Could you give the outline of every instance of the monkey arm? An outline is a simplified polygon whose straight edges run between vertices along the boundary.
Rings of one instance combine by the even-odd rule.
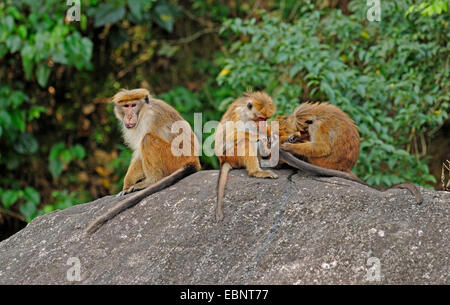
[[[289,152],[307,157],[325,157],[331,154],[331,147],[328,143],[324,142],[308,142],[306,143],[285,143],[281,144],[280,148]]]
[[[142,165],[142,161],[140,157],[137,157],[132,159],[127,171],[126,175],[124,179],[124,183],[123,190],[129,189],[129,188],[135,184],[141,179],[145,178],[145,175],[143,171]]]

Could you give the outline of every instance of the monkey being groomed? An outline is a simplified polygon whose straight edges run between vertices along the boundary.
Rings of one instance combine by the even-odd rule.
[[[173,184],[190,174],[200,170],[200,164],[198,156],[199,145],[197,139],[190,126],[175,109],[161,100],[152,98],[147,89],[136,89],[132,90],[122,90],[115,95],[112,100],[115,105],[114,110],[115,115],[121,122],[124,139],[127,144],[134,152],[124,180],[123,191],[118,196],[134,192],[136,193],[118,203],[104,214],[91,223],[85,231],[88,235],[95,232],[101,225],[126,209],[138,203],[144,198]],[[175,125],[183,129],[181,133],[177,133],[172,130]]]
[[[297,107],[292,115],[280,119],[280,160],[294,167],[316,175],[332,177],[339,177],[360,183],[380,191],[384,191],[395,188],[408,189],[415,197],[417,204],[421,204],[423,200],[421,193],[415,185],[409,182],[400,183],[386,188],[381,188],[370,185],[360,179],[352,173],[352,169],[358,158],[359,152],[360,140],[357,127],[352,119],[336,106],[326,103],[306,103]],[[305,158],[306,162],[296,159],[292,154]],[[294,131],[301,136],[295,136]]]

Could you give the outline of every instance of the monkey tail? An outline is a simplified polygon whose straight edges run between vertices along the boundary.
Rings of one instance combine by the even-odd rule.
[[[313,174],[326,177],[338,177],[349,180],[365,184],[364,182],[357,177],[351,174],[344,172],[336,170],[323,168],[306,162],[297,158],[290,153],[286,151],[280,149],[279,153],[280,159],[287,163],[289,165],[293,167],[304,171]]]
[[[389,187],[380,189],[380,191],[386,191],[386,190],[395,188],[400,189],[406,189],[408,190],[415,196],[416,202],[418,205],[422,204],[423,200],[423,197],[418,188],[413,183],[407,182],[403,182]]]
[[[407,189],[415,196],[416,203],[420,205],[423,201],[423,197],[419,190],[414,184],[407,182],[397,184],[387,188],[381,188],[370,185],[362,180],[356,176],[352,174],[336,170],[324,168],[310,164],[295,157],[290,153],[280,149],[279,153],[280,159],[287,163],[289,165],[295,168],[317,175],[328,177],[337,177],[357,182],[364,185],[375,189],[383,192],[392,188]]]
[[[229,163],[226,162],[221,165],[218,182],[217,193],[216,215],[216,221],[222,221],[223,219],[223,214],[222,210],[224,197],[225,188],[229,171],[233,168],[232,167]]]
[[[160,191],[182,179],[187,176],[197,171],[197,167],[195,163],[190,163],[179,169],[155,183],[139,191],[127,198],[117,204],[90,224],[85,231],[86,235],[92,234],[100,228],[100,226],[120,213],[125,210],[133,206],[139,202],[144,198],[152,194]]]

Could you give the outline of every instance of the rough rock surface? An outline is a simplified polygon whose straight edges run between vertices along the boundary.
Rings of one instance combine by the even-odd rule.
[[[352,182],[336,178],[317,178],[296,174],[290,170],[278,170],[280,178],[276,180],[249,178],[244,170],[235,170],[230,172],[226,193],[223,222],[217,224],[214,219],[215,191],[218,171],[204,171],[191,175],[170,188],[149,197],[105,224],[90,237],[83,237],[83,229],[94,219],[116,203],[118,199],[113,196],[104,197],[93,202],[54,212],[37,218],[24,229],[0,244],[0,284],[70,284],[75,283],[94,284],[311,284],[418,284],[423,283],[450,284],[450,193],[421,189],[425,202],[418,207],[408,191],[395,189],[382,193]],[[74,263],[73,257],[79,260],[81,281],[72,281]]]

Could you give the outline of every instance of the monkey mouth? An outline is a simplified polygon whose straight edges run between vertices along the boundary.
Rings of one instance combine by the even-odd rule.
[[[262,116],[255,116],[257,117],[253,119],[255,122],[266,121],[267,119],[266,117]]]
[[[303,140],[310,141],[310,135],[308,129],[308,128],[303,129],[305,130],[300,131],[302,141]]]
[[[125,127],[128,129],[134,128],[136,125],[136,123],[132,123],[130,124],[125,124]]]
[[[266,128],[266,125],[267,121],[266,123],[267,118],[262,116],[258,116],[252,120],[256,123],[259,130],[262,130]]]

